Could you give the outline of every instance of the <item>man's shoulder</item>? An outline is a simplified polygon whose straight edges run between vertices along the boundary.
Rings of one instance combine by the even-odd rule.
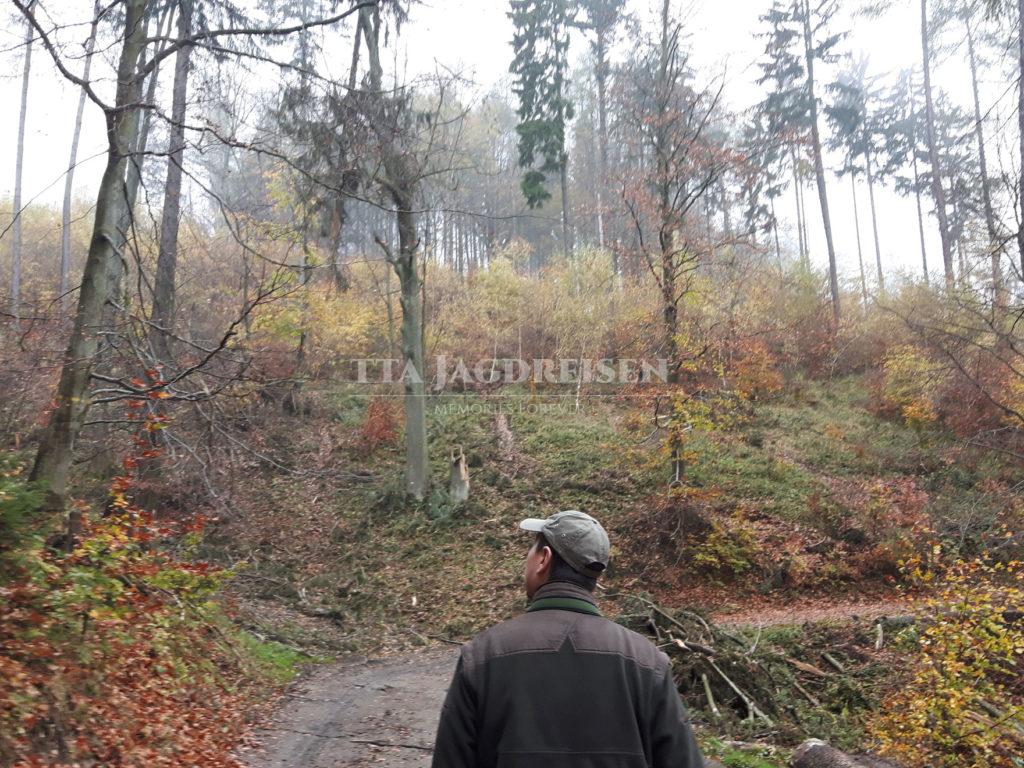
[[[541,611],[532,613],[528,612],[499,623],[483,631],[462,646],[462,662],[470,667],[492,658],[514,653],[556,651],[568,640],[578,652],[614,653],[630,659],[641,666],[655,670],[666,670],[669,664],[668,657],[647,638],[607,618],[563,611]]]

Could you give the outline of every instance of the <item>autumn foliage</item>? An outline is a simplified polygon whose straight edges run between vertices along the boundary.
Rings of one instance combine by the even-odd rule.
[[[158,455],[149,438],[164,422],[146,417],[141,422],[135,450],[123,462],[123,473],[112,481],[108,503],[99,515],[80,502],[74,510],[81,520],[77,537],[51,537],[48,545],[33,524],[38,496],[22,479],[23,467],[10,465],[0,474],[0,518],[6,546],[0,550],[0,753],[0,765],[67,765],[236,766],[228,751],[238,739],[247,706],[239,683],[243,659],[218,624],[218,613],[211,600],[229,574],[186,557],[199,539],[202,521],[164,524],[131,502],[131,491],[137,467]]]
[[[910,680],[884,703],[874,725],[874,734],[885,750],[911,768],[995,768],[1017,766],[1024,742],[1024,620],[1019,609],[1024,603],[1024,569],[1019,561],[1000,563],[984,558],[941,565],[941,550],[937,546],[928,561],[917,561],[908,566],[912,577],[933,590],[926,601],[927,614],[935,619],[920,632],[916,662]]]

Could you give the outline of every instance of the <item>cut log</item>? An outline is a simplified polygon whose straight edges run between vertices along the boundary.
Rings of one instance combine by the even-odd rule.
[[[801,744],[794,753],[790,764],[792,768],[900,768],[897,764],[872,756],[860,756],[850,755],[840,751],[817,739],[812,739]]]

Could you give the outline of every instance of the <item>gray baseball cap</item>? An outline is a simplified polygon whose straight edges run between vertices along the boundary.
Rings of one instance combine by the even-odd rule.
[[[585,513],[574,510],[560,511],[546,519],[530,518],[523,520],[520,524],[520,529],[543,534],[547,541],[574,570],[592,578],[598,578],[608,565],[610,542],[606,531],[596,519]]]

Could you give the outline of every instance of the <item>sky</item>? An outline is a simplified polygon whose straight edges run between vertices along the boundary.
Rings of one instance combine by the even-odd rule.
[[[415,8],[392,54],[392,63],[409,76],[433,71],[439,66],[471,76],[481,92],[506,87],[512,29],[505,0],[428,0]],[[728,105],[739,114],[760,98],[756,64],[764,45],[757,35],[770,0],[679,0],[678,12],[688,35],[692,61],[707,80],[723,78]],[[63,81],[41,48],[34,49],[25,157],[24,199],[60,203],[78,91]],[[903,0],[877,21],[849,15],[858,2],[845,0],[839,25],[852,30],[842,48],[856,55],[864,51],[870,58],[870,72],[885,73],[920,63],[918,3]],[[0,103],[6,105],[0,116],[0,175],[0,196],[9,196],[12,190],[23,51],[19,44],[24,29],[9,23],[0,28]],[[876,195],[883,264],[887,271],[920,271],[920,251],[914,202],[882,187]],[[840,272],[848,280],[857,275],[857,256],[850,183],[828,172],[828,187]],[[87,104],[74,193],[88,199],[93,195],[103,166],[104,134],[101,114],[95,106]],[[992,70],[982,78],[982,112],[992,109],[990,154],[993,158],[1010,137],[998,134],[996,124],[1004,124],[1016,95],[1003,75]],[[946,56],[936,68],[936,82],[965,107],[970,103],[969,77],[963,56]],[[815,189],[806,188],[806,201],[813,214],[809,223],[813,261],[822,266],[827,258]],[[779,202],[782,238],[795,244],[795,210],[790,189]],[[873,264],[866,187],[858,191],[865,265]],[[926,222],[929,263],[933,273],[941,267],[939,240],[932,218]],[[80,6],[83,21],[93,5],[87,0],[48,0],[47,8]],[[651,16],[654,4],[649,0],[631,0],[628,10],[642,18]],[[627,56],[637,41],[621,39],[614,56]],[[570,56],[582,56],[586,44],[575,39]],[[69,40],[84,42],[85,28]]]

